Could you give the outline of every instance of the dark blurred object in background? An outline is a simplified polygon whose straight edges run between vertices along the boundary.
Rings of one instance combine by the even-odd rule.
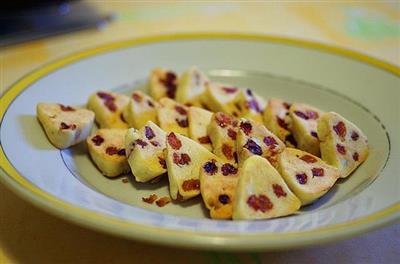
[[[111,20],[111,15],[101,14],[88,4],[80,1],[52,0],[11,0],[7,1],[1,1],[0,6],[0,46],[8,45],[49,36],[73,31],[101,26]]]

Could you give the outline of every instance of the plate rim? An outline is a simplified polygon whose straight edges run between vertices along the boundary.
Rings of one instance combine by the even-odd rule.
[[[122,237],[170,246],[178,246],[188,248],[193,248],[227,250],[256,250],[300,247],[313,244],[317,242],[326,242],[349,237],[396,222],[400,219],[400,202],[369,215],[346,222],[305,231],[263,234],[251,234],[244,236],[239,234],[209,233],[175,230],[135,223],[99,213],[65,202],[35,186],[22,176],[7,158],[0,141],[0,181],[2,182],[22,198],[56,216],[89,228]],[[229,40],[243,40],[282,44],[317,50],[348,58],[371,65],[400,77],[400,67],[353,50],[313,41],[272,35],[240,33],[204,32],[206,33],[179,33],[148,36],[114,42],[76,52],[48,63],[28,73],[12,84],[3,94],[0,99],[0,130],[3,119],[9,107],[19,94],[43,77],[65,66],[89,57],[125,48],[146,44],[182,40],[220,39]]]

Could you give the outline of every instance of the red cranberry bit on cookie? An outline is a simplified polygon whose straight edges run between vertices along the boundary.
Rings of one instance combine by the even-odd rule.
[[[229,196],[225,194],[220,194],[222,195],[219,195],[218,199],[221,204],[225,204],[224,205],[229,203],[230,201],[230,200]]]
[[[222,89],[225,93],[229,94],[234,93],[238,91],[238,88],[234,87],[222,87]]]
[[[187,180],[183,182],[182,187],[183,190],[186,191],[199,190],[200,188],[200,181],[197,179],[189,179],[191,180]]]
[[[106,101],[112,100],[116,100],[115,99],[111,94],[104,92],[97,92],[97,96]]]
[[[223,128],[227,126],[227,125],[231,125],[232,121],[232,118],[229,116],[221,112],[217,112],[215,116],[215,120],[216,120],[218,125]]]
[[[117,106],[114,102],[113,100],[106,100],[105,102],[104,100],[104,104],[111,112],[115,112],[117,110]]]
[[[186,118],[182,119],[178,119],[179,118],[175,119],[175,120],[179,126],[184,128],[187,127],[188,127],[188,119]]]
[[[252,129],[252,126],[250,122],[243,122],[243,120],[240,124],[240,128],[247,136],[251,133]]]
[[[340,121],[335,125],[334,124],[333,129],[338,136],[344,138],[346,135],[346,127],[344,123],[345,122]]]
[[[353,131],[351,135],[351,137],[353,141],[357,141],[359,137],[359,134],[357,132]]]
[[[142,197],[142,201],[150,204],[153,204],[156,199],[157,201],[157,197],[158,198],[156,194],[151,194],[150,196],[146,198],[147,197]]]
[[[231,159],[233,159],[232,147],[226,144],[223,144],[222,147],[222,152],[225,156],[226,158],[230,160]]]
[[[354,161],[358,161],[359,159],[359,155],[356,151],[352,156],[352,157]]]
[[[104,138],[99,135],[97,135],[95,136],[90,140],[97,146],[99,146],[104,142]]]
[[[262,155],[262,150],[260,146],[255,142],[251,139],[248,139],[246,144],[243,147],[247,149],[252,153],[256,155]]]
[[[300,111],[294,111],[294,114],[299,117],[303,119],[307,120],[309,119],[308,115]]]
[[[318,139],[318,136],[317,132],[313,131],[311,131],[310,134],[314,137]]]
[[[277,116],[276,118],[277,120],[278,125],[283,128],[287,130],[288,128],[288,127],[287,123],[284,121],[285,120]]]
[[[118,153],[118,149],[116,147],[110,146],[111,147],[107,147],[105,151],[108,155],[114,155]]]
[[[182,145],[181,141],[177,138],[175,134],[173,132],[169,134],[168,133],[167,140],[168,143],[173,149],[178,150],[180,149]]]
[[[147,147],[148,143],[140,139],[136,139],[138,140],[135,140],[135,144],[139,145],[140,147],[141,145],[142,150],[146,145]]]
[[[204,171],[209,174],[212,175],[216,174],[218,172],[218,168],[216,164],[215,165],[215,160],[210,161],[206,162],[203,166]]]
[[[282,104],[285,108],[286,109],[288,110],[291,106],[291,104],[286,102],[283,102]]]
[[[264,137],[263,141],[267,147],[271,148],[269,149],[274,149],[278,144],[276,140],[271,136],[266,136],[268,137]]]
[[[70,106],[66,106],[62,104],[59,104],[60,107],[62,111],[68,112],[71,111],[75,111],[75,109],[74,108]]]
[[[314,176],[319,177],[325,176],[324,175],[324,169],[322,168],[312,168],[312,173],[314,178]]]
[[[319,118],[319,114],[317,112],[309,110],[307,110],[306,112],[306,116],[307,115],[309,119],[315,120]]]
[[[203,144],[207,144],[211,143],[211,141],[209,137],[207,136],[202,136],[204,137],[199,137],[198,139],[199,143]]]
[[[255,195],[251,195],[247,200],[247,202],[248,206],[252,208],[256,211],[260,210],[261,212],[265,212],[272,209],[273,208],[273,204],[272,203],[268,197],[264,195],[258,195],[260,196]]]
[[[179,106],[175,106],[175,110],[181,115],[187,115],[187,112],[183,107]]]
[[[165,159],[162,157],[158,157],[159,164],[160,164],[162,168],[166,169],[167,168]]]
[[[307,163],[313,163],[317,162],[317,159],[314,157],[310,155],[306,155],[308,154],[304,155],[301,157],[299,158],[302,160],[306,162]]]
[[[238,169],[231,164],[227,163],[226,163],[222,165],[221,169],[222,173],[224,176],[228,176],[230,174],[237,174],[238,170]]]
[[[154,106],[153,102],[149,100],[147,100],[147,102],[148,106],[153,108]]]
[[[339,144],[336,144],[336,148],[339,153],[343,155],[347,154],[346,153],[346,151],[345,147]]]
[[[277,184],[273,184],[273,186],[272,184],[273,190],[275,194],[278,198],[281,197],[286,197],[287,195],[287,194],[283,189],[281,185]]]
[[[148,140],[150,140],[155,137],[155,134],[151,127],[147,126],[145,126],[145,135]]]
[[[125,156],[126,155],[126,151],[123,147],[122,149],[121,149],[116,153],[120,156]]]
[[[231,128],[229,128],[227,132],[228,136],[233,140],[236,140],[237,135],[236,131],[235,131]]]
[[[151,144],[156,147],[160,145],[157,141],[150,141]]]
[[[191,159],[189,155],[185,153],[180,154],[180,157],[179,154],[175,153],[173,153],[173,162],[177,165],[188,165],[190,163]]]
[[[136,102],[140,103],[142,100],[142,96],[138,93],[133,93],[132,96],[133,100]]]
[[[74,124],[69,125],[63,122],[61,122],[60,127],[60,129],[64,130],[67,129],[75,130],[76,129],[76,125]]]
[[[167,72],[164,79],[161,79],[160,82],[163,83],[166,88],[167,92],[167,96],[170,98],[174,98],[175,96],[177,86],[176,83],[177,78],[176,77],[175,73],[171,72]]]
[[[168,197],[163,197],[161,198],[156,201],[156,205],[159,207],[163,207],[169,203],[170,203],[171,199]]]
[[[296,178],[299,183],[303,185],[307,183],[307,175],[304,173],[298,173],[300,174],[296,174]]]

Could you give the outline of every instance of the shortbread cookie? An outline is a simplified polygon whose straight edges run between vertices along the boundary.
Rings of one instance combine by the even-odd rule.
[[[167,172],[165,158],[163,151],[166,147],[165,140],[166,142],[166,133],[150,120],[139,130],[133,129],[129,129],[125,137],[125,147],[127,152],[128,160],[131,170],[137,182],[147,182]]]
[[[188,114],[189,130],[189,134],[190,138],[199,143],[211,151],[212,149],[211,141],[208,135],[207,130],[212,118],[213,113],[209,111],[196,107],[189,107]]]
[[[368,140],[364,133],[355,125],[338,114],[333,112],[329,112],[321,116],[318,125],[318,136],[321,142],[320,145],[322,159],[340,170],[342,178],[348,177],[361,163],[365,161],[368,155]]]
[[[125,145],[124,142],[127,129],[99,129],[95,134],[87,138],[87,143],[89,152],[92,159],[95,164],[102,173],[106,176],[110,177],[114,177],[124,173],[128,173],[130,169],[127,161]]]
[[[37,106],[37,117],[40,122],[41,123],[46,134],[51,143],[56,147],[60,149],[64,149],[81,142],[88,137],[93,126],[95,116],[93,112],[87,109],[77,108],[60,104],[48,103],[39,103]]]
[[[214,160],[209,160],[203,164],[200,170],[200,185],[202,198],[206,206],[210,211],[211,218],[216,219],[230,219],[232,216],[232,205],[235,198],[235,193],[239,175],[237,167],[230,163],[218,162]]]
[[[168,98],[163,98],[159,101],[160,105],[157,109],[157,113],[159,124],[162,129],[167,132],[175,132],[185,136],[189,136],[188,108],[186,105],[180,104],[173,100]]]
[[[285,144],[276,136],[271,132],[262,124],[257,122],[242,118],[239,123],[239,128],[237,140],[237,148],[239,164],[241,164],[248,158],[253,155],[258,155],[268,159],[271,164],[275,167],[277,165],[277,161],[278,155],[285,149]]]
[[[142,128],[148,121],[152,121],[154,123],[158,123],[157,118],[157,113],[156,108],[159,104],[149,96],[139,91],[134,91],[132,95],[128,105],[124,108],[123,115],[124,118],[130,127],[138,129]]]
[[[167,136],[166,161],[168,173],[170,194],[171,198],[175,200],[186,200],[198,195],[200,192],[200,181],[199,176],[200,172],[200,168],[207,160],[216,159],[216,156],[201,145],[190,139],[176,133],[171,132]]]
[[[311,203],[326,193],[334,184],[340,176],[339,170],[334,167],[329,165],[317,157],[309,153],[297,149],[287,148],[279,155],[278,169],[284,179],[290,188],[301,201],[303,205]]]
[[[233,220],[256,219],[265,219],[289,215],[294,213],[300,208],[301,204],[300,200],[293,194],[275,168],[265,159],[259,156],[252,156],[246,160],[240,170],[239,180],[235,195],[235,199],[233,205]]]
[[[209,109],[214,112],[222,112],[238,117],[241,115],[240,111],[238,108],[238,104],[240,100],[241,96],[241,90],[237,87],[225,84],[217,83],[210,82],[206,87],[206,91],[204,93],[202,97],[202,101],[205,106]]]
[[[202,102],[201,101],[202,94],[205,92],[205,88],[209,81],[206,75],[196,68],[197,67],[192,66],[192,67],[182,74],[177,88],[175,100],[180,103],[193,106],[201,106]]]
[[[153,98],[153,99],[157,101],[164,97],[167,97],[173,99],[175,98],[178,82],[178,77],[175,72],[159,68],[155,68],[151,73],[149,80],[149,90],[150,94]]]
[[[125,121],[122,112],[129,102],[129,97],[123,95],[110,92],[99,91],[98,93],[92,94],[89,98],[87,105],[88,109],[92,110],[95,114],[95,118],[97,123],[99,124],[100,128],[128,128],[128,125]]]

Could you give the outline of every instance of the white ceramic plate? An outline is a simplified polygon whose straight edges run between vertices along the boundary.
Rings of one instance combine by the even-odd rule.
[[[125,237],[175,246],[224,250],[257,250],[303,246],[352,236],[389,223],[399,219],[400,182],[399,173],[400,143],[399,130],[400,70],[396,67],[354,52],[314,43],[267,36],[230,34],[182,34],[170,36],[150,37],[112,44],[74,54],[56,61],[25,76],[12,86],[1,98],[1,127],[0,134],[1,180],[32,203],[64,218],[88,227]],[[370,157],[349,179],[339,181],[323,198],[292,216],[262,221],[220,221],[208,219],[199,198],[182,204],[170,204],[163,208],[143,203],[141,197],[154,193],[167,196],[168,190],[166,181],[153,185],[132,183],[124,184],[121,179],[110,180],[102,176],[92,163],[86,153],[84,144],[62,151],[55,149],[48,141],[35,116],[35,107],[38,102],[58,102],[70,105],[84,105],[89,95],[97,90],[106,89],[129,93],[144,86],[151,68],[160,66],[181,71],[192,65],[197,65],[209,74],[211,79],[251,88],[266,98],[277,97],[287,100],[309,103],[327,111],[332,110],[338,112],[358,125],[368,136],[370,144]]]

